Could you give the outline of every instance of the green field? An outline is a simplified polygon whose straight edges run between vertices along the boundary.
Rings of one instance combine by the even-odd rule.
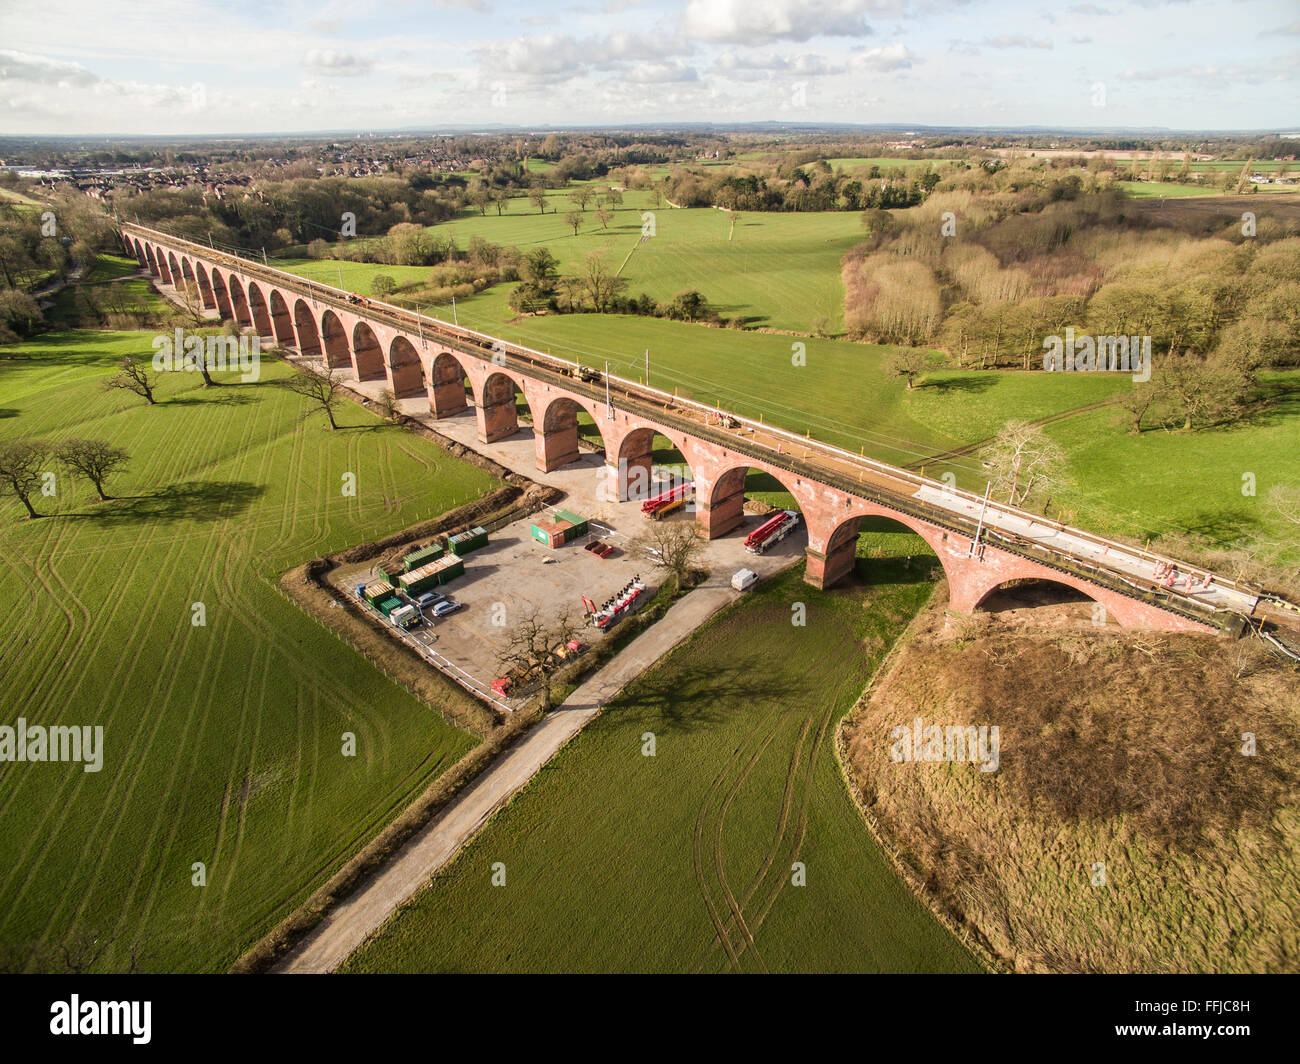
[[[658,301],[667,301],[683,289],[697,288],[725,317],[744,317],[750,324],[809,332],[820,317],[831,332],[842,331],[842,291],[839,260],[862,238],[861,223],[855,212],[741,214],[732,233],[730,214],[709,208],[675,209],[664,204],[654,208],[648,193],[628,192],[605,229],[589,206],[577,237],[563,219],[573,207],[564,191],[550,191],[545,215],[519,197],[510,201],[509,211],[499,217],[492,208],[485,216],[473,211],[435,228],[440,235],[451,235],[463,249],[473,236],[526,251],[544,244],[559,259],[561,272],[576,273],[588,252],[605,251],[622,272],[632,296],[644,291]],[[288,258],[276,265],[326,283],[339,284],[340,270],[344,286],[366,294],[374,274],[388,273],[401,285],[427,277],[428,269]],[[510,315],[505,302],[509,286],[500,286],[470,302],[487,301],[502,318]],[[655,236],[641,242],[645,211],[653,214]]]
[[[975,961],[910,894],[873,841],[846,792],[832,749],[834,726],[857,698],[888,648],[931,590],[925,566],[896,559],[859,562],[869,586],[823,594],[802,583],[799,566],[722,613],[636,681],[594,721],[419,894],[347,962],[346,971],[396,972],[639,971],[668,972],[975,971]],[[807,627],[791,625],[795,602],[807,606]],[[806,886],[791,885],[795,861],[806,866]],[[496,861],[506,865],[505,887],[490,883]],[[647,732],[656,736],[655,757],[641,755]],[[733,903],[743,916],[743,930],[731,915]]]
[[[5,673],[3,722],[104,726],[104,768],[96,774],[66,763],[0,766],[0,953],[8,965],[57,968],[59,944],[91,935],[102,942],[98,971],[128,968],[134,950],[144,970],[221,971],[390,820],[397,811],[476,741],[391,682],[281,595],[275,583],[281,571],[314,555],[398,530],[491,489],[491,478],[440,449],[345,403],[340,431],[328,432],[319,417],[302,421],[302,400],[276,384],[290,372],[280,363],[264,362],[261,382],[202,389],[191,374],[163,374],[158,407],[98,385],[124,354],[151,355],[149,334],[58,333],[6,350],[0,364],[0,434],[57,439],[71,435],[108,437],[132,453],[131,465],[109,487],[116,500],[99,504],[88,486],[59,477],[57,497],[34,500],[46,517],[28,521],[11,495],[0,500],[0,661]],[[340,756],[343,732],[356,733],[357,757]],[[191,886],[193,862],[207,865],[207,886]],[[356,496],[341,493],[343,473],[356,473]],[[192,625],[196,601],[206,609],[205,626]]]
[[[901,158],[873,157],[833,157],[825,160],[833,169],[842,169],[849,171],[877,166],[883,171],[893,168],[921,172],[932,167],[940,171],[954,164],[953,160],[937,159],[918,160]],[[965,165],[963,162],[956,165]]]
[[[1276,397],[1254,414],[1224,426],[1187,433],[1149,430],[1135,436],[1114,427],[1108,411],[1089,412],[1051,426],[1048,431],[1069,454],[1069,468],[1075,484],[1060,500],[1091,530],[1139,541],[1166,532],[1192,532],[1224,547],[1240,540],[1257,540],[1265,545],[1264,556],[1300,565],[1300,544],[1293,529],[1267,510],[1266,495],[1275,484],[1300,485],[1297,457],[1300,452],[1300,370],[1263,374],[1262,381]],[[1244,474],[1252,475],[1255,494],[1243,494]]]
[[[1198,196],[1220,196],[1236,194],[1232,189],[1227,192],[1211,183],[1201,184],[1182,184],[1171,182],[1139,181],[1117,181],[1117,185],[1133,198],[1182,198]],[[1250,189],[1258,189],[1260,193],[1280,193],[1297,191],[1295,186],[1268,185],[1264,186],[1249,185]]]

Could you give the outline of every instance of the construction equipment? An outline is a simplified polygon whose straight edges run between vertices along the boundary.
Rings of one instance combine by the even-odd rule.
[[[751,553],[761,554],[784,538],[799,526],[800,516],[797,511],[783,511],[768,520],[745,539],[745,550]]]
[[[643,502],[641,509],[643,514],[653,520],[659,520],[671,513],[683,507],[694,499],[694,486],[692,482],[686,482]]]
[[[646,591],[646,585],[638,575],[593,613],[590,623],[599,629],[604,630],[610,627],[621,617],[630,611]]]

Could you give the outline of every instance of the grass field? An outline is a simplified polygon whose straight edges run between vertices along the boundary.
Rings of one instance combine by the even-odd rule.
[[[1272,401],[1253,415],[1222,427],[1189,433],[1149,430],[1135,436],[1114,428],[1109,411],[1089,412],[1051,426],[1048,433],[1067,451],[1074,485],[1061,499],[1094,531],[1141,540],[1167,532],[1190,532],[1225,547],[1239,540],[1259,539],[1271,545],[1265,556],[1300,566],[1300,545],[1293,529],[1267,510],[1266,495],[1275,484],[1300,484],[1295,458],[1300,451],[1300,370],[1265,374],[1261,381],[1276,393]],[[1244,494],[1245,474],[1250,474],[1255,494]]]
[[[1182,198],[1202,196],[1220,196],[1234,194],[1231,189],[1227,192],[1211,184],[1182,184],[1171,182],[1137,181],[1119,181],[1115,183],[1131,197],[1139,199],[1160,198]],[[1296,186],[1270,185],[1258,186],[1250,185],[1248,189],[1257,189],[1261,193],[1282,193],[1296,191]]]
[[[855,212],[741,214],[732,230],[730,214],[709,208],[675,209],[663,204],[655,208],[648,193],[628,191],[605,229],[589,206],[577,236],[563,219],[573,208],[566,191],[551,190],[544,215],[522,198],[513,199],[506,214],[469,212],[435,228],[440,235],[454,237],[461,249],[475,236],[525,251],[546,245],[559,261],[561,272],[576,273],[588,253],[603,250],[621,271],[633,296],[644,291],[658,301],[667,301],[680,291],[695,287],[726,317],[742,317],[754,325],[810,332],[820,318],[831,333],[843,330],[840,258],[861,239],[861,224]],[[402,285],[427,277],[428,269],[288,258],[276,265],[326,283],[339,284],[367,294],[374,275],[386,272]],[[508,318],[508,286],[502,285],[471,302],[487,301],[494,315]],[[646,212],[653,214],[654,236],[641,242]]]
[[[58,497],[36,499],[38,511],[57,515],[29,521],[9,495],[0,502],[0,661],[5,673],[2,722],[104,726],[104,768],[96,774],[68,764],[7,764],[0,769],[0,951],[6,966],[60,967],[50,953],[70,938],[96,936],[103,946],[97,969],[123,970],[136,949],[144,970],[219,971],[367,841],[409,800],[476,741],[399,688],[282,597],[274,583],[281,571],[314,555],[395,531],[490,489],[489,476],[348,403],[339,432],[300,418],[303,401],[276,384],[289,370],[264,360],[261,382],[201,389],[190,374],[163,374],[158,407],[98,385],[124,354],[151,355],[149,334],[60,333],[5,350],[0,366],[0,434],[51,439],[77,435],[109,437],[133,455],[128,469],[109,486],[117,500],[98,504],[88,486],[58,478]],[[340,756],[344,731],[356,734],[356,758]],[[190,886],[194,861],[206,864],[207,886]],[[357,474],[355,497],[340,491],[344,472]],[[192,625],[195,602],[204,603],[206,625]]]
[[[973,971],[978,966],[910,894],[874,843],[846,793],[832,749],[834,725],[855,701],[886,651],[932,589],[924,567],[896,560],[860,562],[870,585],[828,594],[802,584],[800,568],[787,572],[720,615],[640,678],[579,735],[467,848],[348,962],[349,971],[771,971]],[[807,627],[791,625],[795,602],[807,606]],[[490,884],[495,862],[506,865],[506,886]],[[807,886],[791,885],[795,861],[805,865]],[[656,736],[656,756],[642,756],[646,733]]]
[[[850,172],[857,169],[878,166],[883,171],[893,168],[922,172],[932,167],[940,171],[955,164],[950,160],[940,159],[924,160],[878,157],[835,157],[824,160],[834,169],[843,169]]]

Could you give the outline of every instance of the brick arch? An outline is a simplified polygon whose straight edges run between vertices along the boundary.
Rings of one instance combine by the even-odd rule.
[[[414,397],[425,393],[424,371],[415,347],[406,337],[399,335],[393,339],[388,351],[388,367],[394,394],[398,399]]]
[[[250,312],[248,300],[241,279],[233,274],[227,274],[227,281],[231,303],[237,324],[243,327],[251,327],[254,323]]]
[[[320,340],[328,368],[353,368],[350,345],[346,331],[340,319],[334,311],[326,309],[321,316],[319,331]]]
[[[144,245],[145,265],[153,275],[159,276],[159,271],[152,246],[147,244]]]
[[[744,511],[745,481],[750,470],[772,476],[794,498],[796,506],[805,517],[809,542],[819,538],[819,519],[812,506],[811,489],[803,485],[801,480],[783,470],[770,468],[761,463],[739,456],[734,460],[727,462],[724,468],[706,481],[698,477],[696,481],[696,505],[701,534],[710,540],[719,538],[744,524]],[[691,449],[682,453],[691,462]],[[698,468],[693,461],[692,468]]]
[[[128,254],[135,258],[141,265],[145,265],[145,261],[142,249],[138,241],[129,235],[124,233],[122,236],[124,246]]]
[[[251,280],[248,285],[247,294],[249,309],[253,324],[259,336],[273,336],[271,318],[266,301],[258,284]]]
[[[429,362],[428,373],[430,409],[435,419],[450,417],[463,412],[468,408],[465,381],[470,376],[465,365],[457,355],[448,349],[437,352]]]
[[[175,252],[169,252],[167,258],[171,282],[175,286],[179,286],[180,280],[182,276],[181,271],[181,267]]]
[[[387,379],[382,347],[373,330],[365,321],[357,321],[352,333],[352,349],[353,365],[356,376],[359,381]]]
[[[618,440],[607,442],[606,455],[611,478],[611,495],[622,501],[648,498],[657,491],[654,480],[653,465],[654,438],[658,435],[663,436],[681,453],[688,468],[692,468],[686,449],[685,441],[674,438],[674,434],[658,426],[643,424],[634,424],[626,427]]]
[[[211,282],[218,311],[222,321],[234,321],[235,317],[225,277],[221,271],[214,267],[211,271]]]
[[[862,518],[883,518],[894,522],[922,538],[938,558],[952,588],[958,576],[953,560],[953,550],[965,551],[970,540],[950,541],[943,529],[885,507],[845,499],[841,505],[847,504],[843,515],[835,515],[832,507],[829,520],[818,522],[819,531],[825,530],[825,538],[814,537],[811,528],[806,576],[820,588],[834,586],[854,569],[857,542]]]
[[[997,590],[1013,580],[1034,579],[1073,589],[1102,606],[1124,628],[1138,628],[1152,625],[1153,609],[1140,601],[1099,587],[1065,572],[999,551],[997,555],[1002,565],[977,569],[972,566],[950,593],[950,605],[955,611],[967,613],[977,611]]]
[[[292,317],[285,298],[278,289],[272,288],[269,291],[269,312],[272,325],[272,332],[278,344],[283,345],[295,346],[295,337]]]
[[[478,422],[479,438],[481,442],[490,443],[509,437],[519,430],[515,391],[523,392],[531,414],[532,406],[522,382],[503,370],[496,369],[483,376],[475,391],[475,396],[478,408]],[[538,424],[534,415],[533,423]]]
[[[160,246],[155,246],[154,251],[156,267],[160,279],[163,283],[171,285],[172,281],[172,277],[168,261],[168,256],[166,250]]]
[[[313,359],[322,357],[323,352],[320,331],[315,318],[306,300],[299,297],[294,303],[293,316],[297,337],[296,345],[301,355]]]
[[[217,309],[216,296],[207,270],[202,261],[197,260],[195,268],[202,304],[205,309]]]
[[[542,408],[541,421],[534,423],[538,468],[547,472],[580,459],[579,445],[578,411],[586,412],[596,423],[597,430],[600,431],[600,419],[588,401],[564,394],[555,395],[548,401],[543,393],[536,397],[536,405]],[[606,444],[603,432],[601,444]]]
[[[188,257],[182,256],[180,260],[180,285],[189,289],[193,293],[198,293],[198,285],[192,262]],[[191,296],[186,298],[193,298],[192,294]]]

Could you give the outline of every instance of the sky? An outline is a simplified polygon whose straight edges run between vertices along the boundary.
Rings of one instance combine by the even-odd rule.
[[[1102,0],[1096,3],[1005,0],[588,0],[582,3],[521,3],[508,0],[323,0],[250,3],[245,0],[0,0],[0,135],[184,135],[505,126],[537,129],[689,122],[893,123],[922,126],[1297,130],[1300,121],[1300,0]]]

